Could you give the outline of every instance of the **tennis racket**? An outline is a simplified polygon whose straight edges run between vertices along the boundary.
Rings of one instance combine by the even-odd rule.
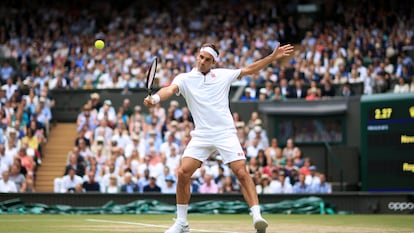
[[[151,62],[150,66],[148,70],[147,77],[147,81],[146,86],[148,93],[149,98],[151,98],[152,93],[153,89],[154,79],[155,81],[155,75],[157,67],[158,60],[157,57],[153,57],[152,61]]]

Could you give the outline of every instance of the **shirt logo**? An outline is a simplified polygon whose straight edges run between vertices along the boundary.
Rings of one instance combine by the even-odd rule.
[[[211,78],[216,78],[216,75],[213,73],[211,73]]]

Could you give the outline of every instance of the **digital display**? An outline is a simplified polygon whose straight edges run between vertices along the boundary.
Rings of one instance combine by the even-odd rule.
[[[364,191],[414,191],[414,94],[377,94],[379,95],[365,96],[361,97],[361,129],[362,187]]]

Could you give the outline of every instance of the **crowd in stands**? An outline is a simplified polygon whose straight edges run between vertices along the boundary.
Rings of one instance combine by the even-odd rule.
[[[270,67],[261,74],[246,80],[246,87],[241,99],[245,101],[258,100],[282,100],[292,98],[299,98],[311,101],[330,98],[336,96],[342,96],[346,97],[357,94],[367,94],[391,92],[396,93],[414,92],[414,64],[413,60],[414,52],[414,17],[412,10],[404,14],[386,9],[377,9],[373,6],[366,9],[350,7],[344,11],[339,20],[330,25],[315,23],[311,29],[306,31],[305,37],[301,39],[299,48],[293,58],[289,60],[287,65]],[[352,86],[360,83],[363,87],[362,93],[355,93]],[[340,87],[336,91],[335,84]]]
[[[55,178],[55,192],[90,192],[113,193],[144,193],[148,192],[175,193],[176,171],[180,163],[181,155],[191,137],[190,133],[194,126],[191,115],[185,106],[180,106],[177,101],[171,100],[167,109],[159,104],[150,110],[148,114],[143,113],[140,105],[130,106],[130,100],[125,98],[122,106],[115,110],[109,99],[101,100],[99,93],[92,93],[89,100],[85,104],[78,116],[78,136],[74,141],[74,147],[68,153],[64,176]],[[247,168],[256,185],[259,194],[294,193],[332,193],[332,187],[326,180],[325,175],[321,173],[308,157],[303,157],[301,149],[290,138],[286,143],[286,147],[280,147],[277,138],[272,138],[269,142],[265,127],[257,111],[253,112],[250,119],[246,121],[241,120],[239,114],[235,112],[233,117],[240,141],[245,151],[248,163]],[[209,158],[193,175],[191,189],[193,193],[234,193],[241,192],[239,184],[228,165],[224,164],[220,155],[215,151]]]
[[[55,104],[52,96],[50,95],[48,87],[40,88],[13,83],[13,77],[7,77],[0,89],[0,169],[1,176],[0,183],[0,192],[35,192],[36,169],[42,164],[43,149],[47,141],[51,126],[52,114],[51,110]]]
[[[13,3],[1,3],[0,47],[1,121],[0,154],[2,145],[7,156],[1,156],[2,177],[0,187],[10,187],[10,180],[22,180],[22,178],[12,178],[12,170],[20,169],[25,179],[15,190],[33,190],[36,167],[41,164],[42,145],[46,143],[52,117],[50,109],[55,105],[49,90],[103,89],[117,88],[125,92],[132,88],[144,88],[147,64],[154,55],[161,57],[157,77],[157,86],[167,86],[178,73],[191,70],[195,61],[195,54],[201,43],[207,41],[217,43],[220,51],[219,67],[235,68],[244,66],[268,54],[277,44],[296,43],[298,50],[286,64],[276,62],[256,75],[245,77],[235,85],[247,86],[243,100],[281,100],[289,98],[302,98],[310,100],[353,95],[352,84],[363,83],[363,94],[414,91],[413,62],[409,52],[413,45],[414,9],[403,4],[362,2],[363,7],[339,1],[325,5],[325,12],[320,12],[323,21],[296,12],[296,3],[240,0],[227,2],[215,1],[190,2],[185,1],[116,3],[92,1],[77,2],[73,5],[67,1],[47,5],[30,5],[30,1],[17,1]],[[126,98],[122,106],[113,106],[110,99],[102,100],[97,92],[84,105],[78,117],[78,138],[69,154],[64,176],[55,180],[56,192],[81,192],[85,191],[114,192],[145,192],[149,191],[174,192],[175,169],[190,137],[189,133],[194,126],[188,109],[172,100],[168,110],[158,106],[144,115],[140,105],[130,107],[130,100]],[[331,192],[324,175],[307,159],[302,158],[301,149],[288,139],[286,148],[279,148],[276,138],[267,138],[265,127],[257,116],[247,121],[234,120],[248,159],[248,167],[260,193]],[[239,192],[239,188],[228,168],[221,164],[220,155],[211,155],[211,160],[194,175],[192,192]],[[100,50],[93,47],[94,39],[104,39],[106,48]],[[337,84],[344,86],[339,93],[332,87]]]

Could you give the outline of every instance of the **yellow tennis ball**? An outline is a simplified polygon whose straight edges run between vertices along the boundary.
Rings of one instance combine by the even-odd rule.
[[[95,43],[95,47],[98,49],[103,49],[105,45],[103,40],[96,40]]]

